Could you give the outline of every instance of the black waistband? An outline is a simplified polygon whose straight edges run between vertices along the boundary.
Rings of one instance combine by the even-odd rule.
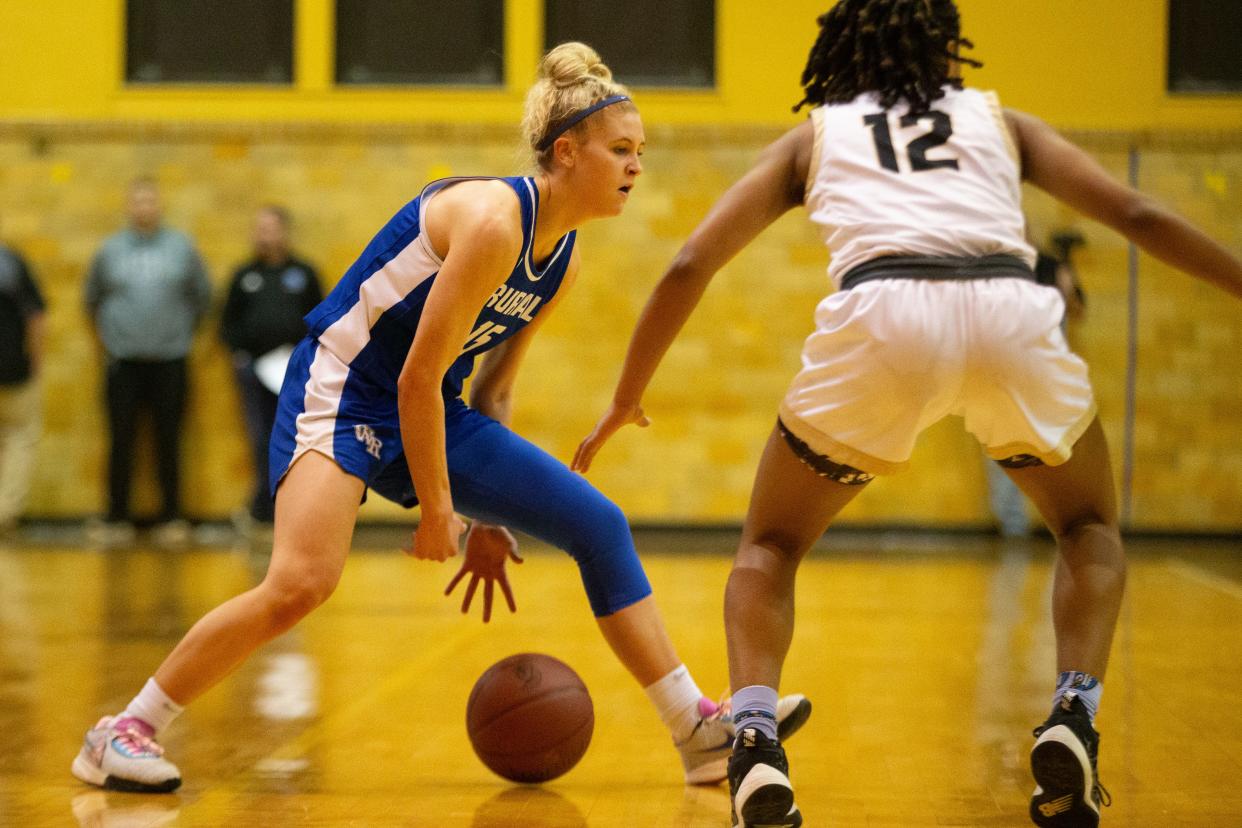
[[[841,278],[841,290],[846,290],[868,281],[897,278],[922,280],[947,281],[1004,278],[1020,278],[1035,282],[1035,272],[1024,260],[1012,255],[999,254],[979,257],[960,257],[886,256],[867,261],[847,271]]]

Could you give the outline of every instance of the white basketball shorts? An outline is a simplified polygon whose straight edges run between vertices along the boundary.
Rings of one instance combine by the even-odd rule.
[[[826,297],[816,309],[816,330],[804,343],[801,371],[794,379],[779,409],[786,428],[816,453],[871,474],[895,473],[907,465],[918,433],[947,415],[958,414],[994,460],[1027,453],[1052,466],[1068,460],[1073,446],[1095,417],[1096,408],[1085,362],[1069,350],[1061,328],[1065,305],[1057,289],[1019,278],[947,281],[900,278],[871,281]]]

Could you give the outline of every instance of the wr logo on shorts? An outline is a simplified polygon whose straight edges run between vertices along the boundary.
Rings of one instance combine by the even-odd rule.
[[[367,453],[371,455],[377,459],[381,458],[382,441],[376,437],[373,430],[370,426],[362,424],[357,424],[354,429],[356,438],[359,442],[365,443]]]

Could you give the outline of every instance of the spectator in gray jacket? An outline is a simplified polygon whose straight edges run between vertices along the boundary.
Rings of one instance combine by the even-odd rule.
[[[155,434],[158,479],[162,495],[162,508],[156,518],[157,537],[168,542],[184,542],[189,536],[180,505],[180,442],[187,390],[187,359],[194,329],[209,306],[212,292],[200,257],[190,236],[163,225],[159,193],[155,181],[143,177],[131,183],[127,196],[129,227],[106,239],[93,260],[85,286],[85,304],[101,346],[106,366],[106,399],[110,433],[108,476],[108,506],[100,540],[118,542],[132,538],[133,528],[129,503],[136,430],[141,409],[150,410]]]

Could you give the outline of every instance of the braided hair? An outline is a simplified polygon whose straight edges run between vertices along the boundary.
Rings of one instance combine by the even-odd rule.
[[[945,84],[960,86],[961,81],[948,77],[952,59],[977,68],[983,64],[959,54],[959,48],[973,48],[971,41],[960,36],[960,15],[953,0],[842,0],[818,18],[820,33],[811,51],[801,81],[806,96],[793,109],[796,113],[804,106],[849,102],[864,92],[877,92],[882,106],[887,109],[905,99],[913,111],[926,111],[934,100],[943,97]]]

